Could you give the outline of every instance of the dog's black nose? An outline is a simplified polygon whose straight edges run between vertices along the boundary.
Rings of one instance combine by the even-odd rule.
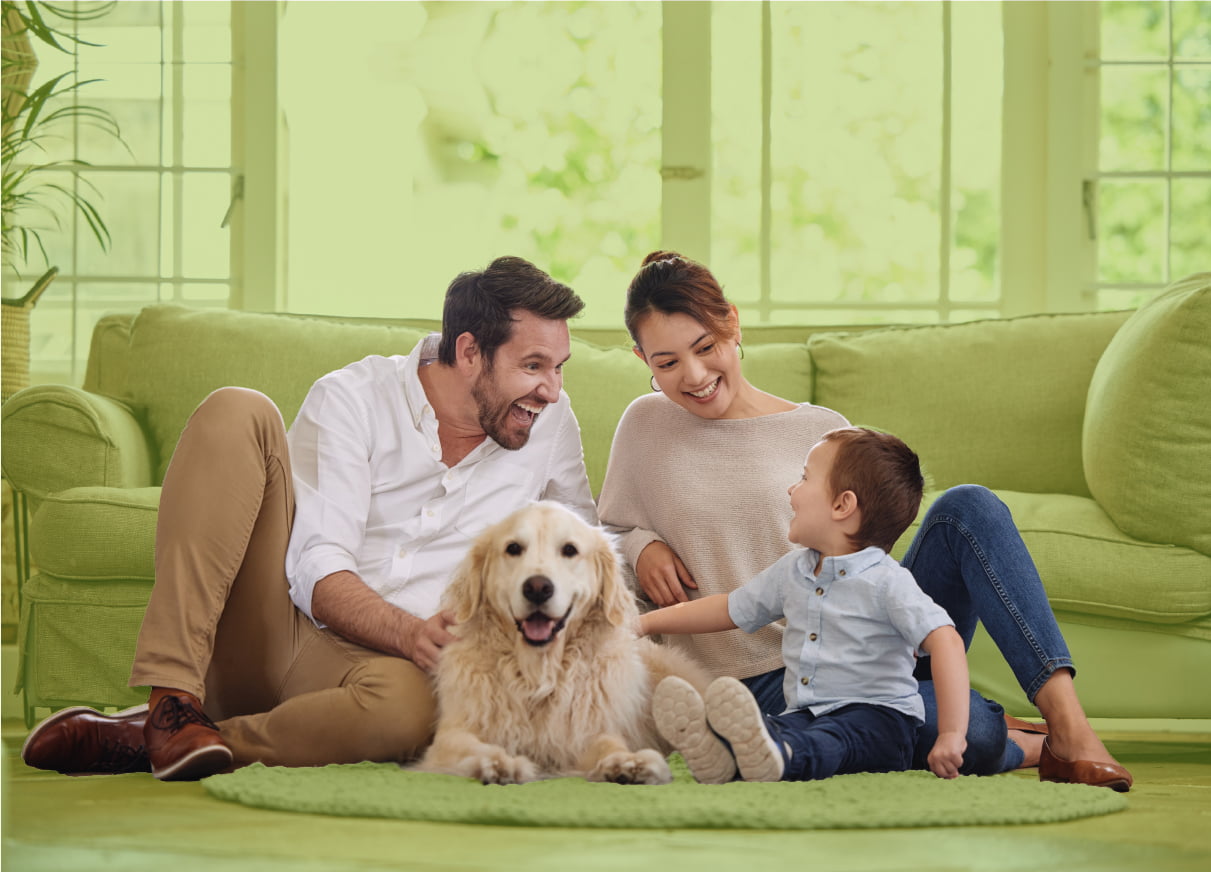
[[[527,579],[523,585],[523,594],[528,601],[537,605],[543,603],[552,597],[554,593],[554,586],[550,579],[545,576],[535,575]]]

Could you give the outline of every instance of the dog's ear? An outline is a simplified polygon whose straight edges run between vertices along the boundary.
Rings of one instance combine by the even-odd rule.
[[[454,612],[456,623],[462,623],[470,619],[478,610],[482,598],[484,585],[483,576],[486,569],[487,556],[489,544],[486,537],[481,536],[472,546],[456,569],[442,597],[442,608]]]
[[[623,580],[619,565],[618,555],[604,538],[594,550],[594,558],[599,588],[599,604],[609,624],[616,627],[629,626],[637,614],[637,607],[633,596]]]

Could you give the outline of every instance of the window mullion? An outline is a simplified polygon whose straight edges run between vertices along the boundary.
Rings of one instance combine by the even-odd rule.
[[[950,0],[946,0],[941,5],[942,45],[942,107],[941,160],[939,192],[939,287],[938,310],[939,322],[946,323],[950,317],[950,259],[952,228],[951,197],[952,154],[952,59],[951,6]]]
[[[759,318],[761,322],[769,321],[773,303],[772,294],[772,141],[771,134],[773,45],[771,8],[769,0],[762,3],[761,34],[762,43],[761,60],[761,167],[760,172],[761,202],[759,240]]]
[[[692,2],[664,2],[662,36],[662,211],[661,246],[710,264],[711,190],[711,38],[710,3]]]

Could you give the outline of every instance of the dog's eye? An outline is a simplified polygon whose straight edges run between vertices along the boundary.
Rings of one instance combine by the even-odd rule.
[[[506,553],[511,556],[520,556],[524,550],[523,546],[517,542],[509,542],[505,549]]]
[[[566,543],[561,550],[562,556],[570,558],[576,556],[579,552],[576,546],[571,543]]]

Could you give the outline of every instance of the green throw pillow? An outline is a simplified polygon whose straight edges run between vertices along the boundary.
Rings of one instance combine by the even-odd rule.
[[[1084,472],[1093,496],[1120,529],[1140,540],[1181,545],[1211,555],[1211,273],[1200,273],[1185,278],[1139,309],[1116,334],[1098,363],[1089,387],[1083,432]]]
[[[916,450],[936,488],[972,482],[996,489],[1089,496],[1081,464],[1081,425],[1088,383],[1102,351],[1129,314],[1109,312],[1090,314],[1043,315],[936,326],[882,328],[864,333],[815,334],[807,341],[815,371],[814,402],[844,414],[850,421],[895,433]]]

